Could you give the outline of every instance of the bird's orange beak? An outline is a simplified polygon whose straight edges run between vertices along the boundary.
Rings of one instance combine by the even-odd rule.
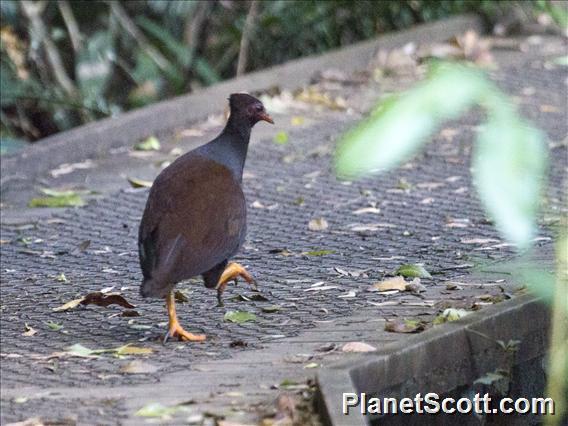
[[[273,120],[268,113],[264,112],[260,114],[258,116],[260,120],[265,121],[271,124],[274,124],[274,122]]]

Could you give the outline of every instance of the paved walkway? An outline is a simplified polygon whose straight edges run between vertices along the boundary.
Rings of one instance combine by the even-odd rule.
[[[243,181],[250,209],[248,239],[238,258],[260,282],[261,299],[242,284],[226,291],[225,307],[216,307],[215,294],[196,281],[177,286],[189,299],[178,308],[181,321],[190,330],[209,335],[204,344],[160,343],[167,317],[162,302],[143,300],[137,295],[140,278],[136,248],[137,227],[148,191],[130,189],[126,178],[152,179],[167,160],[215,136],[221,128],[221,114],[187,128],[157,135],[163,144],[159,152],[143,153],[130,151],[133,141],[66,174],[64,165],[37,179],[36,184],[51,187],[71,186],[100,192],[87,206],[43,217],[32,224],[2,224],[2,371],[2,424],[37,416],[54,421],[87,424],[140,424],[143,419],[134,413],[152,403],[185,405],[168,416],[172,423],[203,421],[209,425],[222,418],[250,423],[274,413],[273,399],[283,392],[306,393],[317,370],[349,355],[340,350],[346,342],[361,341],[379,347],[406,337],[402,334],[384,332],[385,319],[416,318],[428,322],[445,306],[473,307],[514,296],[518,286],[505,275],[488,274],[492,263],[512,258],[513,250],[501,241],[479,205],[471,184],[469,154],[479,117],[474,113],[446,126],[423,154],[393,173],[357,182],[337,182],[330,167],[334,143],[341,132],[359,120],[379,95],[409,86],[417,76],[391,77],[375,81],[354,74],[343,81],[319,78],[309,98],[291,101],[283,94],[265,102],[277,124],[273,127],[260,125],[255,129]],[[524,115],[549,133],[552,160],[547,215],[556,213],[566,175],[566,70],[551,60],[565,53],[564,41],[546,38],[527,52],[516,50],[494,50],[500,69],[491,75],[518,102]],[[421,280],[427,290],[421,294],[369,292],[368,288],[404,263],[423,263],[434,278]],[[129,315],[115,304],[106,308],[92,305],[58,313],[52,310],[70,300],[111,287],[136,306]],[[30,196],[29,183],[7,179],[3,188],[3,215],[16,220]],[[117,357],[107,352],[95,358],[66,357],[59,353],[75,343],[93,349],[121,347],[127,343],[153,351],[146,355]],[[226,311],[243,310],[256,314],[256,320],[238,325],[223,320]],[[552,232],[543,227],[536,246],[550,259]],[[308,222],[323,217],[329,225],[322,231],[309,231]],[[312,105],[325,92],[334,101],[327,106]],[[141,374],[127,374],[137,367],[132,361],[141,359]]]

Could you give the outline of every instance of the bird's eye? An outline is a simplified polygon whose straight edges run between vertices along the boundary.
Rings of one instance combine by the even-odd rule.
[[[259,112],[263,111],[264,108],[263,107],[261,104],[256,104],[255,107],[254,107],[257,112]]]

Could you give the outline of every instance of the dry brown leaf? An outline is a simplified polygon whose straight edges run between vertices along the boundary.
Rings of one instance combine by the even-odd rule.
[[[104,294],[101,292],[88,293],[80,303],[84,305],[94,304],[99,306],[106,307],[113,304],[116,304],[126,308],[131,309],[135,307],[135,305],[130,304],[122,295],[118,294]]]
[[[342,348],[343,353],[344,352],[370,352],[375,351],[378,349],[377,348],[373,346],[363,342],[350,342],[345,344]]]
[[[402,276],[395,276],[397,277],[390,278],[386,280],[379,282],[372,286],[379,291],[385,291],[394,290],[405,291],[406,289],[407,283]]]
[[[296,406],[298,402],[294,396],[288,393],[285,393],[278,396],[276,400],[276,408],[277,412],[274,418],[279,424],[288,421],[291,423],[296,419]]]
[[[80,298],[72,300],[58,307],[51,309],[55,312],[60,312],[70,310],[75,308],[79,305],[85,305],[94,304],[99,306],[106,307],[112,304],[117,304],[123,307],[130,309],[134,308],[135,306],[131,304],[122,296],[118,294],[105,294],[99,291],[90,293]]]
[[[312,231],[322,231],[328,228],[328,222],[323,218],[317,218],[309,221],[308,228]]]

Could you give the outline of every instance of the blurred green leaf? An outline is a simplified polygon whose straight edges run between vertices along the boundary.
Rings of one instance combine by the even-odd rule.
[[[543,135],[535,129],[520,121],[515,115],[498,111],[489,114],[489,120],[478,136],[473,161],[474,177],[482,202],[499,229],[507,239],[522,248],[528,248],[536,228],[536,214],[543,186],[547,161]]]
[[[479,72],[461,65],[451,64],[441,64],[434,67],[430,76],[427,80],[399,97],[392,97],[379,104],[367,119],[345,134],[339,144],[336,159],[336,167],[339,177],[357,177],[364,173],[390,169],[399,165],[410,158],[415,152],[444,120],[455,118],[476,101],[480,94],[485,91],[487,85]]]

